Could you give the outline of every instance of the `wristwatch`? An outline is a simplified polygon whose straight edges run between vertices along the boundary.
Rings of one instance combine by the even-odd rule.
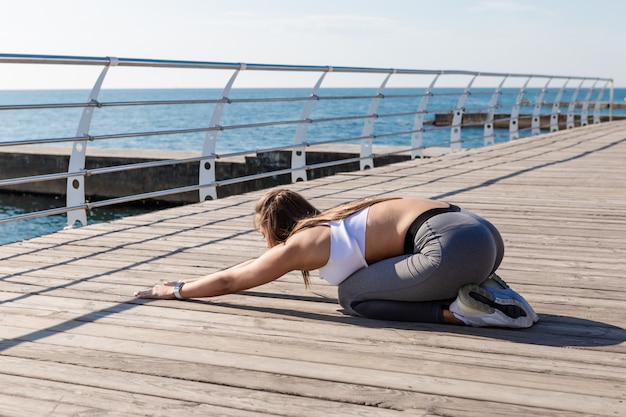
[[[180,291],[183,286],[184,286],[185,282],[181,281],[180,281],[176,283],[174,287],[174,293],[175,297],[179,300],[184,300],[185,298],[181,296]]]

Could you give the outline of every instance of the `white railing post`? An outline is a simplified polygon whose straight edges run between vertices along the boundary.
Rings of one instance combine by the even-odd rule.
[[[315,100],[313,99],[318,99],[318,93],[327,73],[332,71],[332,67],[329,67],[327,72],[323,72],[317,81],[312,90],[310,95],[312,99],[306,101],[301,113],[300,119],[303,123],[297,124],[296,133],[294,139],[294,147],[292,150],[292,158],[291,162],[292,172],[292,182],[305,181],[307,180],[306,164],[306,153],[305,149],[308,132],[309,123],[307,121],[309,120]]]
[[[441,74],[439,73],[434,78],[426,91],[420,101],[414,121],[411,138],[411,159],[419,158],[423,157],[422,145],[423,135],[423,127],[425,115],[425,112],[435,84]]]
[[[517,95],[515,104],[512,108],[510,117],[509,126],[509,140],[514,140],[519,138],[519,119],[520,109],[525,92],[528,84],[532,77],[531,75],[526,81],[521,88]]]
[[[582,105],[582,108],[580,118],[580,126],[587,126],[588,124],[588,116],[589,118],[588,112],[589,104],[592,96],[593,90],[594,90],[597,83],[597,81],[595,81],[593,85],[588,90]]]
[[[559,130],[559,122],[560,108],[561,104],[560,102],[566,88],[570,80],[571,79],[567,79],[557,94],[554,100],[552,108],[550,123],[550,131],[555,132]]]
[[[381,99],[383,96],[384,90],[389,79],[395,72],[393,69],[386,77],[378,89],[377,96],[372,101],[368,112],[368,116],[365,120],[361,136],[364,139],[361,139],[360,160],[360,169],[362,170],[369,169],[374,167],[372,152],[374,127],[375,123],[377,110]]]
[[[597,96],[594,107],[593,120],[593,124],[597,124],[601,123],[601,105],[604,92],[608,84],[608,82],[606,82],[601,89]]]
[[[85,169],[85,164],[87,144],[89,137],[90,126],[94,110],[93,106],[87,106],[83,110],[78,126],[76,136],[86,138],[83,140],[74,142],[69,160],[68,173],[80,172]],[[67,177],[66,196],[66,201],[67,207],[80,206],[85,204],[85,178],[84,174],[78,174]],[[99,76],[90,93],[88,100],[88,104],[92,104],[97,103],[97,99],[103,83],[109,68],[118,64],[118,58],[109,57],[109,63],[104,67]],[[83,226],[87,224],[86,210],[84,207],[80,209],[71,210],[67,212],[67,228],[71,228],[75,227],[78,221]]]
[[[610,90],[609,117],[609,121],[612,121],[613,119],[613,112],[614,102],[613,104],[614,98],[614,82],[611,78],[610,83]]]
[[[216,179],[215,173],[216,171],[215,166],[216,144],[219,130],[215,129],[207,132],[204,139],[202,154],[203,159],[199,163],[199,185],[201,186],[215,183]],[[246,64],[242,63],[239,69],[235,70],[223,90],[220,98],[220,102],[216,104],[210,119],[209,124],[209,128],[218,128],[223,113],[224,107],[228,102],[228,96],[237,77],[240,71],[246,69]],[[203,201],[217,199],[217,193],[215,184],[199,188],[199,198],[201,202]]]
[[[490,99],[489,106],[487,111],[487,115],[484,127],[484,144],[485,146],[494,144],[495,140],[494,130],[495,116],[495,111],[498,106],[498,101],[502,90],[502,86],[508,78],[509,75],[505,76],[496,89]]]
[[[454,110],[453,117],[450,134],[450,146],[451,150],[458,150],[462,148],[461,135],[462,124],[462,120],[464,112],[464,108],[466,100],[470,93],[471,87],[476,78],[478,74],[476,74],[470,81],[466,87],[463,93],[461,94]]]
[[[531,135],[539,135],[541,128],[541,112],[543,104],[544,97],[552,78],[549,79],[541,91],[537,96],[535,102],[532,116],[531,131]]]
[[[578,86],[574,92],[571,98],[568,108],[566,123],[566,129],[571,129],[575,127],[575,109],[577,97],[583,83],[584,83],[584,79]]]

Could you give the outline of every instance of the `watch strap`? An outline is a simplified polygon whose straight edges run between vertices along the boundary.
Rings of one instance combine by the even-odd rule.
[[[179,300],[184,300],[185,298],[181,296],[180,291],[183,286],[184,286],[185,282],[181,281],[178,281],[174,286],[174,293],[175,297]]]

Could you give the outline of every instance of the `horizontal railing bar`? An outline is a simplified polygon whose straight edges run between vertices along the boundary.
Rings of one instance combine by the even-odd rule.
[[[82,170],[69,173],[65,172],[60,173],[48,174],[16,178],[6,179],[0,180],[0,187],[6,186],[23,184],[37,182],[42,182],[54,180],[65,179],[74,176],[84,175],[88,172],[86,170]]]
[[[160,105],[178,105],[201,104],[212,104],[224,102],[226,101],[222,99],[207,99],[203,100],[173,100],[151,101],[114,102],[105,102],[95,101],[79,103],[64,103],[32,104],[10,105],[0,105],[0,110],[24,110],[41,109],[74,108],[81,108],[126,107],[137,106]]]
[[[215,186],[224,186],[238,183],[242,182],[249,181],[281,175],[289,174],[298,170],[298,168],[285,168],[283,169],[255,174],[234,178],[223,180],[215,181]],[[210,184],[208,185],[204,185],[201,187],[207,187],[212,185]]]
[[[203,133],[215,131],[224,131],[238,129],[244,129],[268,127],[283,125],[291,125],[335,121],[364,119],[373,116],[367,115],[360,115],[356,116],[350,116],[315,120],[311,119],[303,120],[298,119],[273,122],[263,122],[240,125],[218,126],[195,128],[157,131],[135,132],[131,132],[116,134],[92,135],[85,137],[74,137],[35,139],[14,141],[0,142],[0,146],[10,146],[32,144],[59,143],[66,142],[73,142],[87,140],[92,141],[127,138],[170,135],[197,133]]]
[[[45,109],[84,108],[90,107],[93,108],[137,106],[166,105],[189,105],[210,104],[229,103],[227,104],[246,103],[286,102],[295,101],[310,101],[333,100],[369,99],[378,98],[386,99],[393,98],[411,98],[424,96],[424,94],[399,94],[397,95],[388,94],[384,95],[363,95],[339,96],[335,95],[331,96],[311,96],[285,97],[267,97],[244,99],[231,98],[209,99],[176,100],[140,101],[126,101],[108,102],[96,101],[76,103],[49,103],[4,105],[0,105],[0,111],[5,110],[22,110]]]
[[[459,75],[489,77],[527,78],[542,78],[580,80],[593,80],[611,81],[611,78],[575,76],[557,76],[553,75],[485,72],[462,70],[426,70],[387,68],[335,66],[313,66],[239,63],[169,60],[127,58],[44,55],[10,54],[0,54],[0,63],[25,64],[86,65],[104,65],[138,67],[187,68],[221,69],[238,70],[279,71],[330,72],[397,74],[430,75]]]
[[[254,102],[302,101],[307,100],[315,100],[315,98],[309,97],[284,97],[280,98],[268,98],[246,99],[205,99],[183,100],[169,100],[147,101],[127,101],[109,102],[95,101],[80,103],[65,103],[33,104],[9,105],[0,105],[0,110],[22,110],[43,109],[66,108],[83,108],[90,107],[94,108],[115,107],[147,106],[154,105],[190,105],[205,104],[234,103],[239,102],[243,103]]]
[[[47,174],[25,177],[0,180],[0,187],[4,186],[46,181],[64,179],[77,176],[92,176],[111,173],[164,166],[170,166],[193,162],[197,162],[216,156],[213,155],[209,156],[203,156],[178,159],[172,159],[153,161],[138,163],[112,166],[90,169],[85,169],[77,171],[51,174]]]
[[[79,205],[70,207],[62,207],[50,209],[34,212],[17,215],[12,216],[0,219],[0,224],[16,221],[34,219],[34,218],[45,217],[55,215],[59,215],[64,214],[70,211],[79,210],[86,208],[87,203]]]
[[[374,138],[371,136],[359,136],[355,137],[339,138],[323,140],[305,143],[305,145],[311,147],[315,146],[333,144],[359,141]]]
[[[200,157],[195,157],[176,159],[170,159],[128,164],[104,167],[85,170],[85,176],[93,176],[105,174],[140,169],[150,168],[164,166],[169,166],[185,164],[185,163],[198,162],[215,156],[198,156]]]
[[[64,103],[0,105],[0,111],[17,110],[53,109],[82,108],[128,107],[135,106],[170,105],[189,105],[212,104],[227,103],[231,104],[242,103],[260,103],[302,101],[342,100],[363,99],[372,99],[376,98],[385,99],[415,98],[424,96],[428,94],[378,94],[376,95],[350,96],[317,96],[295,97],[278,97],[243,99],[232,99],[228,98],[214,99],[174,100],[144,101],[134,101],[106,102],[96,101],[81,103]],[[456,91],[455,92],[437,93],[431,93],[430,97],[447,96],[456,96],[460,93]],[[493,92],[470,92],[468,96],[477,95],[489,95]],[[501,94],[517,95],[517,91],[508,93],[502,92]],[[560,105],[565,107],[569,105],[569,102],[561,102]],[[576,103],[582,103],[584,100],[577,100]]]
[[[411,152],[415,150],[423,150],[438,147],[434,145],[430,146],[422,146],[414,147],[402,148],[394,151],[390,151],[382,153],[378,153],[374,155],[374,157],[381,158],[404,153]]]
[[[9,105],[0,105],[0,111],[7,110],[23,110],[46,109],[54,109],[75,108],[98,107],[98,104],[94,102],[90,103],[61,103],[39,104],[31,104]]]
[[[26,145],[39,145],[55,143],[73,142],[77,142],[85,140],[92,140],[88,137],[63,137],[61,138],[48,138],[32,139],[28,139],[8,141],[0,141],[0,147],[4,147]]]
[[[355,162],[359,162],[362,160],[369,159],[369,157],[354,157],[350,158],[345,159],[322,162],[306,166],[307,170],[311,170],[315,169],[326,168]]]
[[[188,192],[192,192],[212,185],[194,185],[190,186],[187,186],[164,190],[144,193],[110,199],[86,203],[86,208],[91,209],[113,205],[132,202],[147,199],[160,197]]]

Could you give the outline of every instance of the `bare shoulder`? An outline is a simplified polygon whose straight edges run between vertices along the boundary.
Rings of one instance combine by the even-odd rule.
[[[297,261],[301,265],[296,269],[309,270],[319,269],[327,263],[330,256],[330,228],[325,225],[321,225],[304,229],[296,233],[285,242],[285,248],[289,256],[297,257]]]
[[[239,268],[229,270],[233,283],[229,292],[235,292],[261,285],[279,278],[289,272],[297,270],[310,270],[319,269],[327,263],[330,255],[330,235],[329,228],[316,226],[296,233],[285,242],[273,246],[261,256]]]

